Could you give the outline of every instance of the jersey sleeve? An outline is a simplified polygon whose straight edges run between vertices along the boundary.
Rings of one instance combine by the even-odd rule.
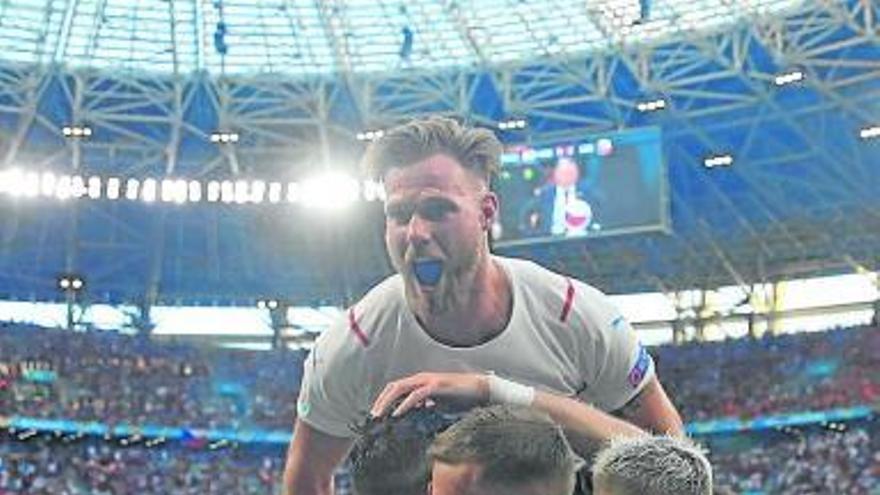
[[[364,403],[363,383],[359,377],[363,377],[363,354],[347,333],[347,326],[341,318],[318,338],[315,346],[305,361],[302,384],[297,403],[297,414],[300,419],[324,433],[339,437],[353,437],[353,426],[363,419],[369,405]]]
[[[642,344],[629,322],[625,319],[606,296],[597,290],[586,287],[591,293],[586,304],[584,325],[588,327],[587,334],[592,335],[595,340],[592,344],[583,346],[589,353],[584,358],[588,399],[597,407],[606,411],[613,411],[621,408],[634,398],[655,374],[653,359]]]

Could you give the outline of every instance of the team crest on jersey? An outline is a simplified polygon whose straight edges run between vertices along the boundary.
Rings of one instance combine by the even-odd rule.
[[[304,387],[301,391],[297,403],[297,416],[308,416],[310,409],[310,404],[308,401],[308,389]]]
[[[628,382],[633,387],[637,387],[643,380],[650,366],[650,357],[646,350],[643,346],[639,346],[639,354],[635,364],[628,374]]]

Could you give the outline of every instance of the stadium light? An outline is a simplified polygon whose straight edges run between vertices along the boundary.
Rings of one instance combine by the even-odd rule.
[[[126,181],[126,190],[125,195],[126,199],[133,201],[138,199],[139,193],[140,182],[136,179],[131,178]]]
[[[92,136],[92,130],[89,126],[81,125],[67,125],[62,127],[62,133],[65,137],[69,138],[78,139],[87,138]]]
[[[793,70],[788,72],[778,74],[774,78],[774,82],[776,86],[783,86],[791,84],[802,81],[804,78],[804,73],[800,70]]]
[[[87,190],[85,181],[82,176],[71,176],[71,197],[76,198],[81,198],[87,194]]]
[[[731,155],[717,155],[713,156],[710,156],[704,159],[704,166],[707,168],[724,167],[728,167],[732,165],[733,159]]]
[[[155,179],[149,178],[143,181],[141,189],[141,199],[145,202],[154,202],[157,197],[157,183]]]
[[[870,126],[861,129],[859,133],[860,138],[864,140],[874,139],[880,137],[880,126]]]
[[[281,198],[282,186],[279,182],[271,182],[268,187],[268,201],[273,204],[280,202]]]
[[[40,191],[43,196],[50,197],[54,197],[56,191],[57,179],[55,175],[51,172],[44,172],[41,176],[40,187]]]
[[[220,198],[222,203],[232,203],[235,198],[235,191],[233,182],[227,180],[221,182],[221,193]]]
[[[210,142],[218,144],[233,144],[239,142],[240,136],[238,132],[222,131],[213,131],[210,136]]]
[[[363,199],[368,202],[377,201],[384,201],[385,193],[383,184],[379,182],[371,180],[365,180],[362,185]]]
[[[234,198],[235,202],[239,204],[243,204],[249,201],[250,197],[249,186],[248,182],[243,180],[235,181],[234,190]]]
[[[286,198],[289,203],[295,203],[299,201],[300,197],[300,189],[301,189],[299,184],[295,182],[289,182],[287,185],[287,191]]]
[[[106,182],[106,195],[107,199],[113,200],[117,200],[120,196],[121,186],[121,180],[116,177],[109,177]]]
[[[172,189],[172,201],[178,204],[182,204],[186,202],[189,196],[188,192],[188,182],[182,179],[178,179],[173,182]]]
[[[327,210],[341,210],[360,198],[360,185],[356,179],[340,172],[330,172],[305,180],[302,185],[302,203],[308,207]]]
[[[211,180],[207,186],[207,202],[216,202],[220,200],[221,194],[221,186],[220,182]]]
[[[659,98],[655,100],[646,101],[637,103],[637,108],[639,111],[644,113],[658,111],[666,108],[666,102],[663,98]]]
[[[193,180],[188,183],[188,201],[195,203],[201,201],[202,195],[202,186],[200,182]]]
[[[55,189],[55,197],[58,199],[63,201],[70,198],[72,194],[72,177],[68,175],[61,175],[58,179]]]
[[[173,181],[169,179],[162,180],[160,188],[161,192],[160,197],[162,202],[171,202],[173,198]]]
[[[72,292],[78,292],[84,289],[85,285],[85,281],[83,277],[75,274],[63,274],[58,277],[57,283],[60,290]]]
[[[374,141],[384,136],[384,131],[380,129],[376,129],[374,130],[369,130],[362,132],[358,132],[356,135],[356,139],[359,141]]]
[[[251,183],[250,188],[250,200],[254,203],[263,203],[266,191],[266,185],[264,181],[256,180]]]
[[[89,198],[94,199],[99,199],[101,196],[101,188],[102,184],[101,177],[93,176],[88,179],[87,193]]]
[[[520,118],[514,118],[498,122],[498,128],[501,130],[519,130],[524,129],[527,125],[527,120]]]

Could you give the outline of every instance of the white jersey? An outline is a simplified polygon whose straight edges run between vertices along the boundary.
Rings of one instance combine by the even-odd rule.
[[[297,410],[300,419],[322,432],[339,437],[353,437],[352,426],[362,421],[386,383],[420,372],[488,372],[544,390],[580,399],[606,411],[619,409],[635,396],[654,373],[653,361],[639,342],[632,328],[601,292],[591,286],[545,269],[530,261],[495,257],[509,276],[513,293],[513,310],[507,327],[490,341],[471,347],[452,347],[434,340],[420,325],[406,303],[401,275],[390,277],[375,287],[345,313],[345,317],[320,336],[306,361]]]

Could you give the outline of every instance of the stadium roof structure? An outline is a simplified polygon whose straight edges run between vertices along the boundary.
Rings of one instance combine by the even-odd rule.
[[[670,187],[671,231],[508,249],[616,292],[744,285],[809,274],[877,268],[880,245],[880,143],[860,137],[860,130],[880,124],[880,4],[871,0],[664,0],[280,1],[11,1],[0,3],[0,168],[140,179],[297,180],[334,166],[353,171],[363,145],[356,134],[425,114],[446,113],[492,128],[511,116],[526,120],[527,129],[499,132],[508,143],[538,142],[646,126],[661,126]],[[93,301],[246,304],[268,295],[307,304],[349,301],[389,271],[382,248],[378,205],[324,219],[293,206],[170,204],[70,199],[66,201],[0,196],[0,298],[63,299],[55,284],[60,273],[83,275]],[[703,159],[716,154],[732,154],[734,165],[707,169]],[[219,145],[210,138],[217,131],[237,133],[235,145]],[[640,104],[660,98],[666,103],[662,112],[640,112]],[[88,139],[70,139],[69,126],[88,126]],[[793,71],[801,74],[786,85],[776,79]]]

